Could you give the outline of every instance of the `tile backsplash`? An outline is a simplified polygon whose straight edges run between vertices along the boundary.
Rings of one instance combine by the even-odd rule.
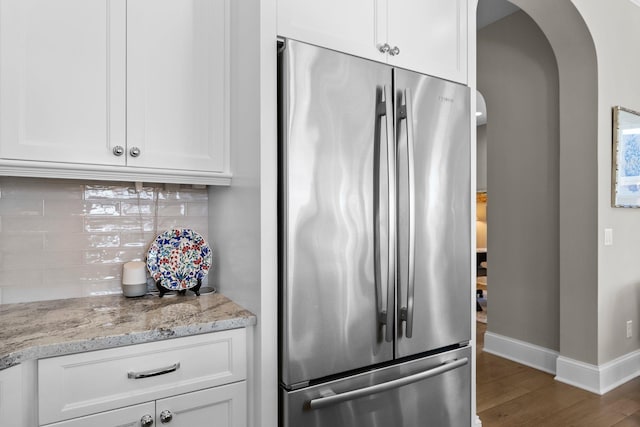
[[[208,189],[182,185],[144,184],[139,194],[133,183],[4,177],[0,177],[0,303],[9,303],[121,293],[122,264],[129,261],[144,261],[149,244],[160,232],[173,227],[192,228],[208,240]]]

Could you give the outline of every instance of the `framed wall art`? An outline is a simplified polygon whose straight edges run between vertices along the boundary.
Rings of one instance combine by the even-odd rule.
[[[640,113],[617,105],[613,110],[613,141],[612,164],[612,207],[640,208]]]

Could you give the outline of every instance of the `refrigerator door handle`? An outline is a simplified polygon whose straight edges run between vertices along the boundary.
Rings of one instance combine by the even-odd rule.
[[[394,310],[392,310],[395,291],[395,268],[396,216],[396,185],[395,181],[396,173],[396,165],[394,129],[392,97],[392,92],[391,87],[384,85],[385,99],[387,142],[387,173],[388,195],[388,249],[387,253],[388,257],[387,284],[387,317],[385,340],[390,343],[393,339],[393,334],[394,330],[393,326]]]
[[[407,306],[400,309],[400,321],[406,321],[405,336],[410,339],[413,334],[413,321],[414,305],[415,283],[415,192],[414,129],[412,105],[412,96],[410,88],[404,88],[404,104],[399,105],[398,122],[405,120],[406,125],[407,145],[407,176],[408,213],[408,251],[407,274]]]
[[[395,210],[392,189],[395,189],[395,167],[395,163],[393,143],[393,126],[392,93],[390,87],[385,84],[383,91],[384,100],[379,101],[375,112],[378,120],[385,116],[386,145],[385,145],[387,161],[386,174],[387,185],[389,189],[387,212],[388,216],[388,229],[387,253],[388,275],[386,280],[387,288],[387,298],[386,307],[382,307],[382,302],[379,306],[379,326],[386,325],[385,340],[390,343],[393,339],[393,313],[391,309],[394,293],[394,274],[395,268],[394,249],[392,245],[395,241],[395,219],[392,215]],[[374,166],[374,175],[376,179],[374,195],[374,219],[375,260],[376,264],[375,273],[376,291],[381,299],[382,295],[381,284],[382,280],[380,267],[382,263],[380,235],[381,230],[380,217],[380,189],[379,180],[381,165],[380,153],[383,149],[381,133],[378,138],[378,146],[374,148],[378,152]]]
[[[432,369],[405,377],[400,378],[379,384],[338,394],[325,393],[325,396],[315,399],[310,400],[308,403],[309,409],[314,410],[356,399],[362,397],[391,390],[439,375],[458,368],[468,363],[468,357],[452,360]]]

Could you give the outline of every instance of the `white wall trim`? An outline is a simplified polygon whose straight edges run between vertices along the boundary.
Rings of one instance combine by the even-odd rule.
[[[582,362],[562,356],[558,357],[556,380],[565,383],[602,395],[615,388],[639,376],[640,376],[640,350],[625,355],[599,366]]]
[[[597,394],[602,395],[623,384],[635,378],[640,376],[640,350],[625,355],[599,366],[560,356],[558,352],[522,341],[497,334],[487,331],[485,334],[484,351],[555,375],[556,380]]]
[[[552,350],[522,341],[487,331],[484,338],[484,351],[534,368],[552,374],[556,374],[556,361],[559,355],[557,351]]]
[[[595,393],[600,394],[600,374],[597,366],[589,364],[561,356],[557,359],[557,366],[555,380]]]

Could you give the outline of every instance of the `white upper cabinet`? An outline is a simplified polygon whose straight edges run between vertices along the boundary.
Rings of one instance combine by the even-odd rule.
[[[129,0],[127,7],[127,144],[129,152],[136,146],[141,153],[135,157],[129,156],[128,164],[141,167],[154,167],[221,172],[225,171],[226,131],[227,100],[225,79],[226,55],[224,2],[217,0]]]
[[[111,151],[112,147],[125,144],[125,1],[89,0],[2,0],[0,4],[0,157],[6,159],[125,165],[125,159],[114,156]]]
[[[0,175],[11,175],[204,184],[228,184],[230,179],[228,115],[229,105],[228,44],[229,0],[0,0]]]
[[[377,45],[385,43],[386,35],[385,9],[386,0],[352,0],[348,1],[340,0],[312,1],[288,0],[277,0],[277,27],[278,35],[371,59],[381,60],[383,56],[378,52]]]
[[[296,0],[278,0],[278,35],[378,61],[414,71],[462,83],[467,83],[467,0],[368,0],[311,2]]]
[[[389,64],[461,83],[467,84],[467,0],[389,0],[388,17],[388,42],[392,49],[397,46],[399,50],[398,54],[389,56]]]

